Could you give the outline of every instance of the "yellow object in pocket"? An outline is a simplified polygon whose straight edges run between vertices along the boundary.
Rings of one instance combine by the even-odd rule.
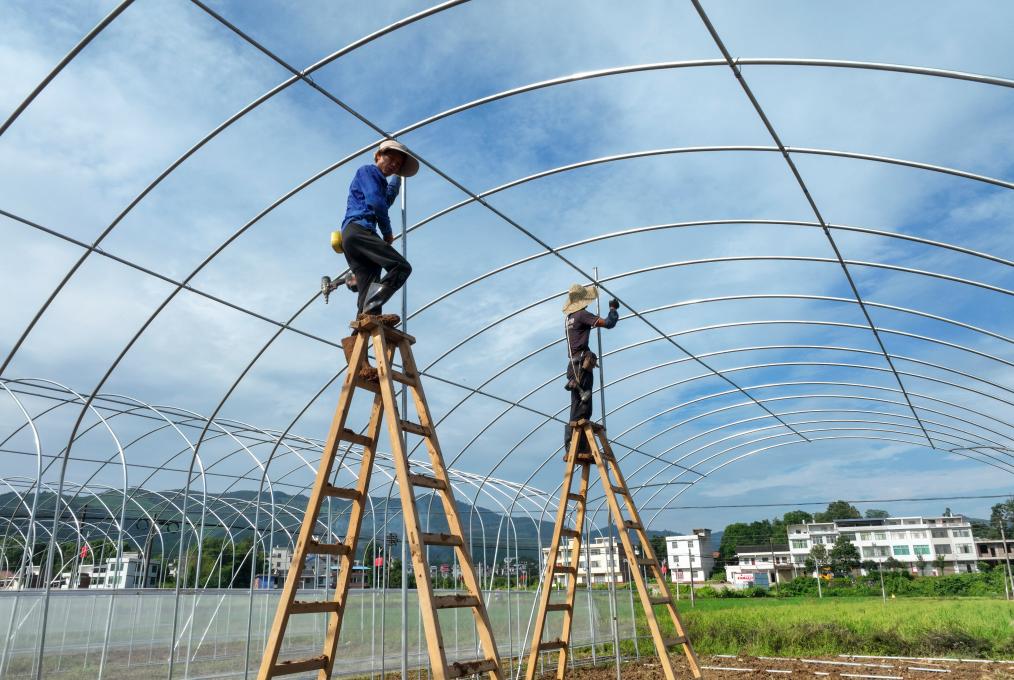
[[[336,230],[331,232],[331,246],[334,251],[339,254],[343,254],[342,239],[342,235],[341,230]]]

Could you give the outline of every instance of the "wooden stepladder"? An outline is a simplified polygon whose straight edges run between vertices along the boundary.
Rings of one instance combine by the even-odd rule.
[[[421,616],[434,680],[448,679],[483,673],[491,680],[502,680],[500,660],[485,604],[467,547],[453,493],[411,348],[415,338],[380,323],[377,317],[364,317],[351,324],[356,336],[339,402],[333,419],[307,509],[258,674],[258,680],[267,680],[278,676],[317,671],[317,680],[327,680],[332,673],[350,585],[356,547],[367,503],[371,477],[382,421],[386,421],[399,487],[406,530],[416,580]],[[437,611],[450,608],[471,608],[484,657],[474,661],[447,663]],[[308,659],[279,661],[279,655],[290,616],[315,613],[329,614],[322,654]],[[334,598],[323,601],[299,601],[296,594],[305,557],[314,554],[332,555],[340,561]],[[434,595],[425,553],[427,545],[449,546],[455,549],[467,594]],[[320,543],[313,534],[323,502],[328,496],[352,501],[345,541],[336,544]],[[423,533],[415,502],[415,487],[428,488],[440,496],[448,523],[448,533]],[[356,487],[338,488],[330,482],[338,449],[341,441],[362,445],[363,451]],[[374,394],[369,422],[364,434],[358,434],[345,426],[356,389],[366,390]],[[423,438],[434,475],[413,474],[403,443],[403,431]],[[403,420],[395,401],[395,381],[408,389],[418,415],[419,423]],[[360,370],[368,364],[368,348],[372,342],[380,382],[367,382],[360,377]],[[403,373],[391,368],[396,351],[400,354]]]
[[[586,509],[591,465],[596,466],[614,523],[620,528],[619,535],[630,569],[665,676],[669,680],[675,680],[676,676],[667,648],[682,645],[694,678],[701,678],[701,672],[698,660],[689,639],[622,473],[612,452],[604,427],[596,423],[583,419],[571,423],[573,434],[569,444],[564,478],[554,531],[550,546],[526,672],[526,680],[534,680],[538,666],[538,657],[541,652],[559,651],[556,679],[561,680],[565,677],[573,619],[577,581],[580,565],[581,538]],[[548,612],[563,612],[562,632],[559,638],[543,642],[544,628]],[[677,638],[664,639],[655,610],[655,606],[664,606],[673,624]],[[565,600],[558,602],[550,602],[555,577],[562,574],[567,578]],[[652,595],[640,570],[642,566],[648,568],[656,583],[659,595]],[[557,564],[562,539],[569,539],[569,564]],[[574,503],[575,528],[564,527],[570,503]],[[635,554],[630,532],[634,532],[640,544],[641,556]],[[572,492],[575,471],[580,466],[580,479],[577,492]],[[590,453],[578,453],[579,448]],[[579,446],[586,441],[587,448]]]

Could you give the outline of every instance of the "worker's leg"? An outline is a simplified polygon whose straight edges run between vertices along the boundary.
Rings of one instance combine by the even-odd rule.
[[[571,404],[568,422],[565,426],[564,451],[564,460],[568,456],[573,429],[568,423],[575,421],[575,415],[577,404],[579,398],[577,390],[569,390]],[[574,378],[574,367],[572,361],[568,361],[568,366],[566,376],[568,383]]]
[[[373,231],[352,222],[343,231],[343,251],[350,269],[355,274],[358,295],[357,306],[358,313],[362,313],[368,290],[372,284],[379,280],[381,275],[381,265],[375,262],[372,256],[372,240],[380,240]]]
[[[361,296],[363,313],[379,314],[382,306],[405,282],[411,273],[412,269],[408,261],[374,232],[353,224],[348,226],[343,234],[343,243],[347,243],[351,236],[354,258],[381,268],[386,272],[379,281],[372,281],[367,285],[361,282],[357,282]],[[345,245],[346,253],[349,245]]]
[[[572,392],[572,420],[579,420],[584,419],[591,420],[592,414],[592,394],[594,378],[594,373],[590,370],[581,371],[581,379],[579,382],[579,389]],[[582,437],[578,450],[581,453],[590,453],[590,446],[585,437]]]

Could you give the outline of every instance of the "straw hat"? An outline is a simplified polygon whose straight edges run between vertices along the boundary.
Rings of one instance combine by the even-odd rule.
[[[568,291],[568,297],[563,308],[563,313],[568,315],[585,307],[598,298],[598,292],[596,286],[582,286],[579,284],[572,284]]]
[[[412,177],[418,172],[420,165],[418,160],[414,158],[407,148],[399,142],[392,140],[386,140],[379,145],[378,153],[382,153],[389,150],[399,151],[405,157],[401,169],[397,174],[403,177]]]

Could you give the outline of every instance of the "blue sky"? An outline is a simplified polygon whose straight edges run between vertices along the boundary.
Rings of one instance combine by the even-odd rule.
[[[939,450],[925,446],[883,357],[822,230],[789,222],[813,222],[814,214],[781,156],[769,150],[686,151],[687,147],[772,146],[772,140],[727,66],[675,64],[722,57],[690,2],[588,3],[579,14],[569,2],[518,3],[471,0],[390,32],[314,72],[313,80],[386,132],[407,128],[449,109],[514,88],[600,69],[669,63],[665,68],[586,78],[494,101],[420,127],[399,137],[429,163],[475,194],[561,165],[664,148],[678,151],[593,165],[541,178],[491,195],[488,204],[554,248],[626,229],[679,224],[567,248],[564,256],[587,273],[597,266],[609,289],[673,339],[791,421],[829,429],[816,437],[894,429],[893,440],[839,439],[785,445],[729,462],[755,449],[791,440],[777,427],[742,395],[708,396],[729,388],[644,322],[631,317],[603,336],[609,432],[618,442],[708,474],[697,485],[649,486],[638,497],[648,507],[831,500],[1003,494],[1012,491],[1010,456],[998,468],[946,453],[962,442],[1012,445],[1014,411],[1011,268],[1004,263],[869,233],[834,231],[843,258],[973,280],[997,290],[856,263],[849,270],[878,328],[924,425],[941,431]],[[67,67],[0,138],[0,208],[80,241],[93,242],[164,169],[217,126],[290,75],[190,2],[137,0]],[[445,452],[459,469],[554,489],[559,479],[560,426],[504,400],[554,415],[566,406],[560,344],[524,358],[562,336],[561,293],[581,275],[554,256],[539,257],[468,286],[432,307],[428,303],[488,272],[543,251],[537,243],[489,209],[471,202],[423,225],[408,237],[414,272],[407,296],[418,361],[430,374],[487,392],[458,404],[468,393],[432,378],[427,388]],[[198,151],[121,218],[101,248],[170,278],[185,279],[215,249],[295,187],[379,138],[376,132],[301,82],[250,112]],[[744,65],[743,75],[785,145],[885,156],[1014,181],[1014,91],[1009,87],[893,72],[811,66]],[[736,58],[805,58],[905,64],[1014,79],[1008,3],[743,2],[704,2],[715,28]],[[831,224],[909,235],[1014,259],[1011,189],[916,168],[797,152],[792,156],[823,218]],[[282,322],[312,299],[320,274],[339,272],[345,264],[326,247],[328,233],[342,216],[346,186],[365,153],[326,174],[260,218],[192,278],[193,287]],[[158,314],[101,390],[210,414],[276,330],[271,324],[184,290]],[[106,258],[91,256],[50,306],[4,373],[4,378],[46,378],[90,394],[119,353],[173,290],[171,285]],[[345,365],[339,349],[288,331],[263,353],[222,406],[221,416],[321,438],[338,395],[333,387],[296,419],[313,395]],[[299,70],[379,29],[433,6],[421,2],[346,3],[209,2],[214,9]],[[50,6],[6,0],[0,55],[0,118],[8,115],[73,45],[117,3],[84,1]],[[5,357],[82,249],[0,216],[0,348]],[[407,185],[410,226],[468,197],[425,166]],[[338,341],[354,306],[339,293],[327,307],[317,300],[291,322],[301,332]],[[662,510],[652,526],[683,529],[769,515],[781,510]],[[659,459],[634,453],[624,464],[632,483],[687,482]],[[890,504],[899,513],[958,511],[983,516],[993,500]],[[47,419],[43,447],[60,452],[76,413],[65,409]],[[24,421],[13,403],[0,401],[5,431]],[[138,460],[162,460],[168,455],[155,443],[135,448]],[[0,458],[13,475],[33,472],[23,456]],[[111,444],[98,436],[74,450],[104,450]],[[681,265],[695,259],[781,257]]]

